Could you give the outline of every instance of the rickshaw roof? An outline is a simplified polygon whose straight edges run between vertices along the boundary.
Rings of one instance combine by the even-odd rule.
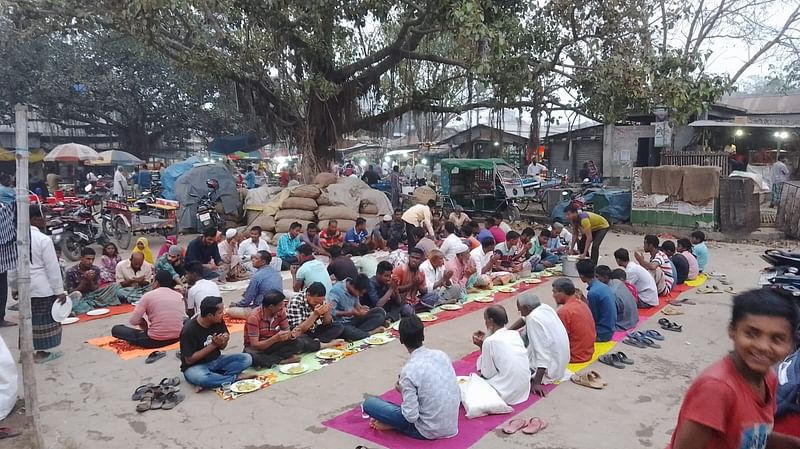
[[[440,161],[442,169],[449,171],[454,168],[464,169],[481,170],[491,170],[497,165],[509,165],[504,159],[496,158],[490,158],[488,159],[443,159]]]

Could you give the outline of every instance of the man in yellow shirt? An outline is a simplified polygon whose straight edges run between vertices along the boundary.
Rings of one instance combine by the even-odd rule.
[[[599,258],[599,248],[610,226],[607,220],[599,214],[584,211],[577,209],[574,205],[569,205],[564,209],[566,218],[571,222],[573,230],[572,240],[569,247],[569,254],[579,254],[583,257],[588,257],[591,246],[591,259],[596,265]],[[574,250],[577,243],[577,251]]]
[[[435,235],[432,225],[432,215],[431,208],[436,206],[435,200],[431,199],[425,204],[418,204],[411,207],[403,214],[401,218],[406,224],[406,231],[409,248],[415,246],[418,240],[415,236],[414,228],[415,228],[424,226],[429,236],[433,238]]]

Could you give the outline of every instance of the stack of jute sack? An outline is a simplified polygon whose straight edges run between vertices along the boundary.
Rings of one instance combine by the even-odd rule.
[[[382,192],[372,189],[360,180],[351,178],[339,178],[330,173],[319,173],[312,184],[289,187],[267,196],[253,192],[254,201],[246,202],[254,211],[248,213],[248,226],[259,226],[267,233],[266,237],[274,242],[282,234],[288,232],[291,224],[298,221],[305,230],[309,223],[317,223],[321,229],[327,227],[330,220],[337,220],[339,229],[344,231],[353,227],[358,217],[366,218],[369,226],[375,225],[383,215],[391,213],[391,205],[386,195]]]

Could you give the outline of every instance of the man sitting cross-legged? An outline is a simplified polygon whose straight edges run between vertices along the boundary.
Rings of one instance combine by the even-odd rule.
[[[402,396],[402,405],[397,405],[386,401],[378,397],[370,397],[362,405],[364,413],[370,417],[372,427],[377,430],[396,430],[415,439],[428,440],[449,438],[458,434],[458,419],[460,400],[460,392],[454,369],[448,356],[441,351],[429,349],[423,345],[424,337],[424,328],[420,318],[415,315],[401,319],[399,326],[400,341],[411,355],[401,371],[395,388]]]
[[[405,301],[405,297],[399,293],[397,282],[392,278],[394,267],[389,261],[382,261],[378,263],[376,274],[370,280],[370,286],[368,292],[362,299],[362,303],[372,308],[377,307],[383,308],[386,312],[387,317],[387,321],[397,321],[402,317],[414,315],[414,308]]]
[[[479,330],[473,334],[473,342],[482,351],[477,361],[477,369],[480,374],[497,392],[504,402],[510,405],[515,405],[524,402],[529,398],[530,388],[530,372],[528,358],[524,343],[518,332],[504,328],[509,319],[505,307],[494,305],[484,310],[484,320],[488,333]]]
[[[517,306],[521,318],[507,327],[512,330],[517,330],[524,327],[530,369],[533,374],[531,381],[531,391],[541,396],[545,396],[543,384],[556,383],[564,378],[570,358],[570,344],[566,329],[553,308],[546,304],[542,304],[537,295],[530,291],[525,291],[517,297]]]
[[[202,300],[200,307],[200,314],[185,323],[180,335],[180,341],[181,369],[187,382],[196,386],[198,390],[205,388],[216,388],[225,383],[231,383],[243,379],[255,377],[255,374],[243,375],[242,372],[251,366],[252,357],[246,353],[222,355],[221,351],[227,347],[230,335],[223,319],[224,311],[222,297],[207,297]]]
[[[253,359],[252,366],[259,368],[269,368],[276,364],[294,363],[299,361],[298,354],[307,353],[334,346],[341,342],[322,343],[302,333],[300,328],[295,327],[292,331],[288,320],[284,294],[280,291],[272,290],[263,295],[261,306],[255,309],[247,318],[244,333],[244,352],[250,355]]]
[[[332,312],[333,304],[325,302],[326,288],[321,282],[313,282],[306,290],[295,295],[289,302],[287,309],[287,315],[290,329],[300,333],[324,343],[330,342],[340,337],[344,329],[344,325],[333,320]]]
[[[253,267],[257,269],[252,276],[241,300],[235,303],[232,303],[228,310],[228,315],[233,318],[238,318],[243,319],[247,318],[252,310],[258,306],[266,293],[273,290],[282,291],[283,281],[280,273],[271,266],[272,255],[266,251],[259,251],[252,259]]]
[[[139,326],[135,329],[124,325],[113,325],[111,332],[113,336],[137,346],[149,349],[167,346],[178,341],[185,317],[185,305],[182,294],[174,290],[175,283],[169,271],[158,271],[156,275],[152,290],[144,294],[138,302],[129,322],[133,326]]]
[[[386,312],[380,307],[370,308],[361,304],[359,298],[365,295],[369,288],[369,278],[364,275],[359,275],[354,279],[349,278],[335,284],[328,296],[329,301],[334,305],[333,312],[334,319],[344,325],[344,330],[342,336],[345,340],[352,341],[364,339],[373,334],[384,332],[383,324],[386,318]]]

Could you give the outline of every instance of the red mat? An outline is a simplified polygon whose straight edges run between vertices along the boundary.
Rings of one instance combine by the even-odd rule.
[[[135,306],[127,303],[119,305],[106,307],[109,311],[109,313],[101,315],[96,316],[92,316],[84,314],[78,316],[80,320],[76,324],[96,320],[102,319],[117,315],[133,312]]]

